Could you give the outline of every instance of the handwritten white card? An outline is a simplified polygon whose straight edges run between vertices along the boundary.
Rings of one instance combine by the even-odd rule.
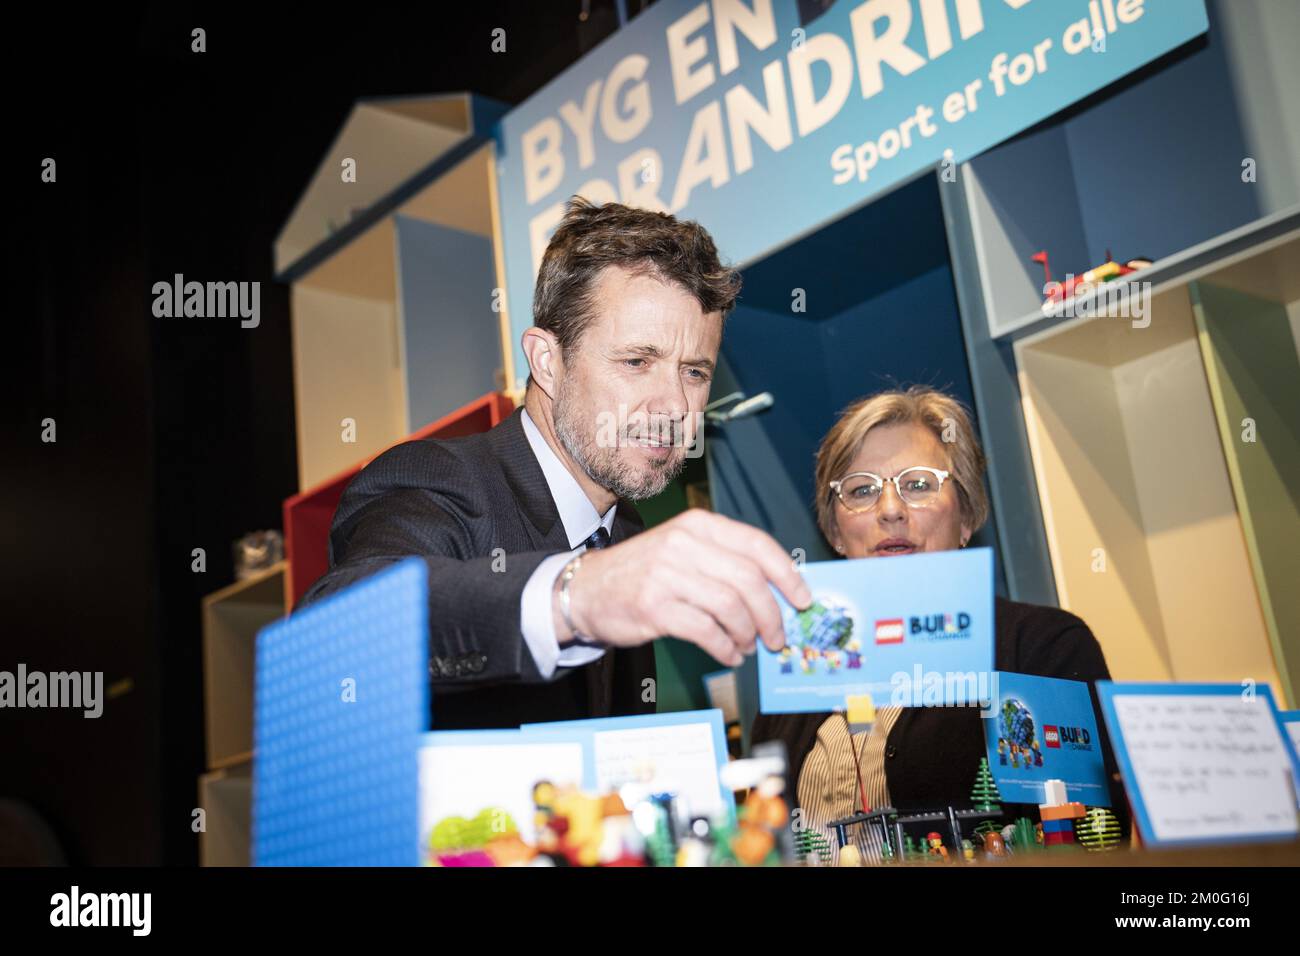
[[[710,816],[734,812],[734,796],[722,786],[718,772],[728,762],[722,713],[717,709],[635,715],[524,725],[521,732],[540,736],[579,735],[585,742],[587,754],[585,787],[597,792],[618,791],[629,806],[658,793],[676,796],[676,812],[692,816]]]
[[[714,747],[714,729],[707,722],[595,732],[593,737],[598,790],[616,790],[628,783],[642,783],[655,790],[676,793],[691,815],[713,817],[722,811],[723,806],[718,780],[719,755]]]
[[[1239,694],[1115,693],[1112,708],[1127,759],[1120,759],[1130,788],[1139,791],[1135,806],[1144,830],[1155,842],[1218,841],[1276,837],[1297,834],[1297,817],[1290,757],[1269,699],[1262,695],[1250,701]]]

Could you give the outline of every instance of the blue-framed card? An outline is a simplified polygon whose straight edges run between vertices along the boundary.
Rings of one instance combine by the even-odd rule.
[[[997,672],[995,714],[983,720],[990,768],[1003,801],[1041,804],[1045,800],[1045,780],[1058,778],[1066,783],[1068,799],[1090,806],[1111,806],[1102,746],[1087,684],[1082,682],[1007,672]]]
[[[1300,710],[1279,711],[1279,717],[1294,752],[1300,756]]]
[[[759,704],[763,713],[801,713],[844,709],[847,696],[869,695],[875,705],[928,706],[970,704],[989,701],[994,654],[994,614],[992,552],[988,547],[897,556],[807,563],[801,570],[815,600],[809,608],[799,613],[774,590],[783,614],[787,644],[780,652],[758,650]]]
[[[1295,786],[1300,770],[1268,686],[1196,683],[1120,683],[1100,680],[1096,685],[1112,745],[1143,841],[1157,847],[1292,840],[1298,835]]]
[[[540,736],[578,735],[584,744],[588,769],[583,786],[595,792],[621,791],[628,783],[647,792],[673,792],[690,815],[711,817],[734,814],[734,795],[722,785],[719,774],[728,759],[722,711],[718,709],[603,718],[522,725],[521,733]]]

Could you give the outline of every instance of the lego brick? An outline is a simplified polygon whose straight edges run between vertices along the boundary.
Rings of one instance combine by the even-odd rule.
[[[1084,816],[1087,810],[1082,803],[1073,802],[1053,806],[1040,805],[1040,819],[1044,821],[1051,819],[1072,819]]]
[[[257,639],[254,731],[253,854],[255,865],[418,865],[418,757],[420,737],[429,727],[427,567],[421,559],[410,557],[288,618],[263,628]]]

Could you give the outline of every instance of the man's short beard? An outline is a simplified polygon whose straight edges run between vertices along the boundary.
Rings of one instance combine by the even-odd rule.
[[[556,434],[568,454],[584,471],[592,481],[614,493],[618,497],[633,501],[645,500],[661,493],[683,470],[685,463],[685,446],[679,440],[674,442],[672,455],[661,462],[650,460],[649,472],[637,472],[619,454],[626,439],[626,434],[621,434],[616,447],[602,447],[595,439],[596,423],[593,419],[588,430],[581,420],[582,413],[566,400],[567,383],[562,382],[553,403],[553,417]]]

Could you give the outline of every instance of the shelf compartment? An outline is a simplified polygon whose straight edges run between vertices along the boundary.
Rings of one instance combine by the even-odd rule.
[[[1068,321],[1016,342],[1015,351],[1024,415],[1060,604],[1085,619],[1098,638],[1115,679],[1202,681],[1251,678],[1281,688],[1230,483],[1186,283],[1157,289],[1150,302],[1150,326],[1136,329],[1128,318],[1107,315]]]
[[[251,763],[246,763],[218,770],[200,776],[198,784],[199,807],[205,810],[205,829],[200,832],[200,865],[206,867],[245,867],[250,866],[252,790]]]
[[[502,326],[504,315],[498,302],[492,204],[494,149],[492,142],[463,137],[435,163],[432,179],[428,169],[374,204],[347,228],[300,256],[282,278],[292,279],[291,302],[300,489],[312,487],[486,392],[499,389],[504,381]]]
[[[206,596],[202,604],[205,705],[205,726],[208,768],[220,768],[246,761],[252,753],[253,693],[256,633],[261,628],[285,615],[285,561]]]
[[[1300,474],[1300,357],[1296,354],[1300,333],[1300,231],[1259,253],[1191,283],[1190,294],[1226,462],[1274,655],[1290,706],[1295,707],[1300,686],[1300,589],[1294,587],[1300,567],[1300,520],[1296,476]]]
[[[1108,248],[1119,262],[1144,256],[1157,264],[1225,234],[1300,205],[1300,171],[1290,144],[1300,132],[1300,107],[1275,93],[1293,86],[1289,40],[1299,19],[1288,5],[1230,3],[1211,0],[1209,33],[1159,65],[1120,81],[1078,105],[962,165],[958,183],[969,212],[980,295],[989,335],[996,337],[1034,333],[1043,321],[1044,271],[1031,257],[1045,249],[1055,282],[1103,263]],[[1246,158],[1256,163],[1256,178],[1242,174]],[[1170,109],[1170,103],[1196,103],[1195,110]]]

